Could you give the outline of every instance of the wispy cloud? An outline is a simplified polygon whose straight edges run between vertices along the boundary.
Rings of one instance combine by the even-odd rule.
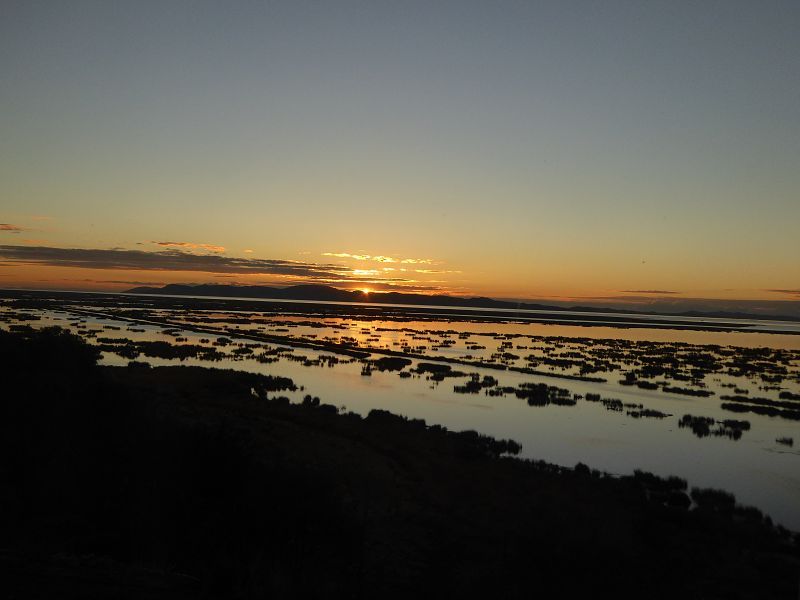
[[[36,246],[0,245],[0,258],[12,264],[41,265],[95,269],[171,271],[194,271],[214,273],[229,273],[292,276],[311,279],[340,278],[352,275],[352,269],[339,265],[271,259],[258,259],[227,257],[216,254],[192,254],[173,249],[151,252],[138,250],[100,249],[76,249]]]
[[[372,259],[370,255],[363,255],[353,254],[342,252],[337,253],[329,252],[325,252],[321,255],[326,256],[341,258],[349,258],[355,260],[361,260],[363,261]]]
[[[783,294],[793,296],[800,298],[800,289],[770,289],[764,291],[775,293]]]
[[[621,290],[620,293],[626,293],[649,294],[655,294],[666,295],[679,294],[682,292],[667,290]]]
[[[199,243],[166,241],[151,241],[152,244],[164,247],[171,247],[187,249],[198,249],[207,250],[212,252],[223,253],[226,251],[226,247],[216,245]]]
[[[22,232],[27,230],[16,225],[5,223],[0,223],[0,231],[14,234],[18,234]]]
[[[325,252],[321,255],[331,257],[342,258],[360,261],[369,261],[383,263],[416,264],[424,265],[427,264],[434,264],[433,259],[403,258],[397,258],[389,256],[381,255],[355,254],[344,252]]]
[[[148,281],[126,280],[103,280],[88,278],[61,278],[52,280],[44,279],[37,280],[41,282],[48,282],[50,283],[55,282],[76,283],[109,284],[134,285],[148,285],[153,286],[160,285],[164,285],[165,282],[159,281]]]
[[[232,282],[247,281],[251,284],[271,284],[288,285],[300,283],[314,283],[332,285],[338,287],[358,287],[369,286],[372,290],[418,292],[446,292],[449,288],[439,287],[443,281],[418,281],[412,276],[418,270],[429,274],[432,270],[399,267],[388,272],[381,268],[359,268],[339,263],[315,263],[307,261],[228,256],[217,252],[192,252],[177,244],[160,250],[109,248],[63,248],[40,245],[0,245],[0,266],[20,268],[37,266],[64,267],[110,271],[190,272],[204,273],[211,277],[225,279]],[[106,276],[102,278],[93,279],[86,282],[113,284],[148,285],[160,283],[145,281],[125,281],[125,274],[118,278]],[[49,279],[52,284],[58,279]]]

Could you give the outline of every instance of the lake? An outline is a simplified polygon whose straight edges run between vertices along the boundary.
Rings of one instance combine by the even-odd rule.
[[[522,444],[522,456],[573,467],[577,462],[615,474],[628,474],[637,469],[686,478],[691,486],[720,488],[733,492],[740,503],[757,506],[786,527],[800,531],[800,335],[793,335],[799,323],[652,317],[654,326],[642,326],[643,315],[610,314],[614,327],[595,312],[589,324],[579,312],[541,322],[536,318],[452,307],[436,311],[416,306],[336,306],[324,303],[263,303],[260,310],[243,310],[228,298],[211,308],[166,306],[147,298],[99,299],[86,295],[75,301],[56,299],[41,307],[19,308],[6,301],[0,309],[0,326],[64,326],[103,348],[102,364],[126,366],[133,359],[156,365],[181,364],[229,368],[290,377],[303,389],[286,395],[299,402],[307,393],[347,411],[365,414],[376,407],[457,430],[471,429],[500,438],[511,438]],[[398,370],[381,370],[380,358],[401,358]],[[164,349],[183,347],[181,358]],[[688,322],[708,330],[679,328]]]

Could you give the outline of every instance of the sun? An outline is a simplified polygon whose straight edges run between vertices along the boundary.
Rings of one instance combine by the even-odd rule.
[[[362,288],[362,290],[361,290],[364,295],[368,295],[371,293],[371,289],[369,288]]]

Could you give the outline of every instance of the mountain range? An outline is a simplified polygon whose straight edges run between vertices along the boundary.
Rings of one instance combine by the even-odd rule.
[[[324,285],[312,284],[298,285],[281,288],[260,285],[246,286],[219,284],[169,284],[162,287],[136,287],[125,292],[132,294],[145,294],[270,299],[323,301],[332,302],[344,302],[423,305],[438,306],[461,306],[475,308],[546,310],[565,310],[561,307],[499,300],[486,297],[467,298],[444,295],[429,295],[413,293],[389,292],[366,293],[361,290],[347,290]]]
[[[224,284],[169,284],[162,287],[136,287],[125,292],[131,294],[140,294],[285,300],[306,300],[310,301],[397,304],[430,306],[480,308],[506,310],[582,311],[602,313],[657,314],[672,316],[788,320],[796,321],[799,317],[792,314],[767,314],[743,310],[738,306],[733,306],[734,310],[699,310],[695,307],[689,310],[679,310],[677,306],[664,306],[662,310],[654,309],[641,310],[642,306],[617,308],[607,306],[565,305],[552,305],[510,300],[501,300],[485,297],[463,297],[396,292],[380,292],[366,293],[361,290],[347,290],[325,285],[313,284],[296,285],[282,288],[260,285],[247,286]],[[783,308],[797,303],[782,302]]]

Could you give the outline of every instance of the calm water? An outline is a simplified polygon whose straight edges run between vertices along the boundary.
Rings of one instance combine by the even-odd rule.
[[[485,319],[557,323],[580,323],[593,326],[612,323],[616,325],[633,324],[642,320],[651,323],[655,327],[672,327],[676,324],[691,326],[707,326],[724,329],[735,330],[743,329],[754,332],[800,334],[800,321],[787,321],[764,319],[748,319],[705,317],[655,315],[636,313],[565,310],[516,309],[502,309],[473,307],[399,304],[359,302],[339,302],[238,297],[195,296],[160,294],[156,295],[138,294],[119,294],[123,296],[138,298],[211,299],[225,301],[241,301],[271,304],[293,304],[309,306],[329,306],[352,307],[362,309],[374,309],[377,315],[383,314],[392,309],[401,309],[404,315],[430,315],[434,313],[447,317],[471,318],[477,315]]]
[[[181,361],[139,356],[152,365],[181,364],[231,368],[290,377],[304,390],[289,394],[295,401],[307,394],[363,415],[376,407],[457,430],[468,429],[521,442],[524,456],[570,466],[579,462],[616,474],[628,474],[636,468],[688,478],[690,485],[723,488],[736,494],[739,503],[756,505],[785,526],[800,531],[800,420],[723,410],[721,396],[734,395],[779,400],[781,392],[800,393],[800,336],[734,332],[714,332],[489,321],[415,320],[412,314],[399,321],[374,317],[358,319],[264,311],[259,313],[152,310],[148,317],[178,324],[180,328],[56,311],[24,311],[40,318],[33,326],[61,325],[83,335],[94,344],[100,338],[124,338],[136,341],[164,340],[176,344],[211,346],[223,335],[233,344],[215,347],[227,353],[223,360],[211,363],[194,358]],[[370,376],[363,376],[363,361],[340,355],[333,366],[315,366],[318,358],[337,356],[331,351],[292,347],[295,341],[349,343],[355,348],[378,351],[409,351],[427,356],[427,363],[439,358],[479,361],[490,366],[450,365],[455,370],[496,378],[501,386],[516,387],[524,383],[544,383],[568,389],[571,394],[595,394],[670,415],[663,418],[633,418],[622,411],[607,410],[603,403],[579,400],[575,406],[530,406],[516,395],[454,394],[454,386],[463,385],[469,376],[433,381],[425,373],[402,377],[396,372],[372,371]],[[672,381],[665,376],[653,378],[674,386],[712,392],[710,397],[695,397],[618,383],[625,373],[641,367],[635,363],[652,352],[719,357],[719,361],[734,361],[749,349],[767,347],[784,352],[768,356],[763,362],[785,372],[781,376],[719,371],[686,381]],[[750,426],[738,440],[712,436],[700,438],[677,422],[684,415],[748,421]],[[571,380],[498,369],[492,367],[524,368],[536,363],[536,371],[579,376],[581,363],[607,361],[617,368],[589,374],[606,382]],[[240,337],[263,334],[284,337],[287,344],[263,343]],[[103,357],[104,364],[125,365],[129,360],[109,351]],[[252,346],[253,356],[235,357],[229,352],[239,344]],[[275,361],[266,365],[252,357],[266,350],[273,350]],[[793,437],[794,447],[777,443],[777,438]],[[413,359],[408,371],[421,361]],[[209,331],[190,331],[197,326]]]

